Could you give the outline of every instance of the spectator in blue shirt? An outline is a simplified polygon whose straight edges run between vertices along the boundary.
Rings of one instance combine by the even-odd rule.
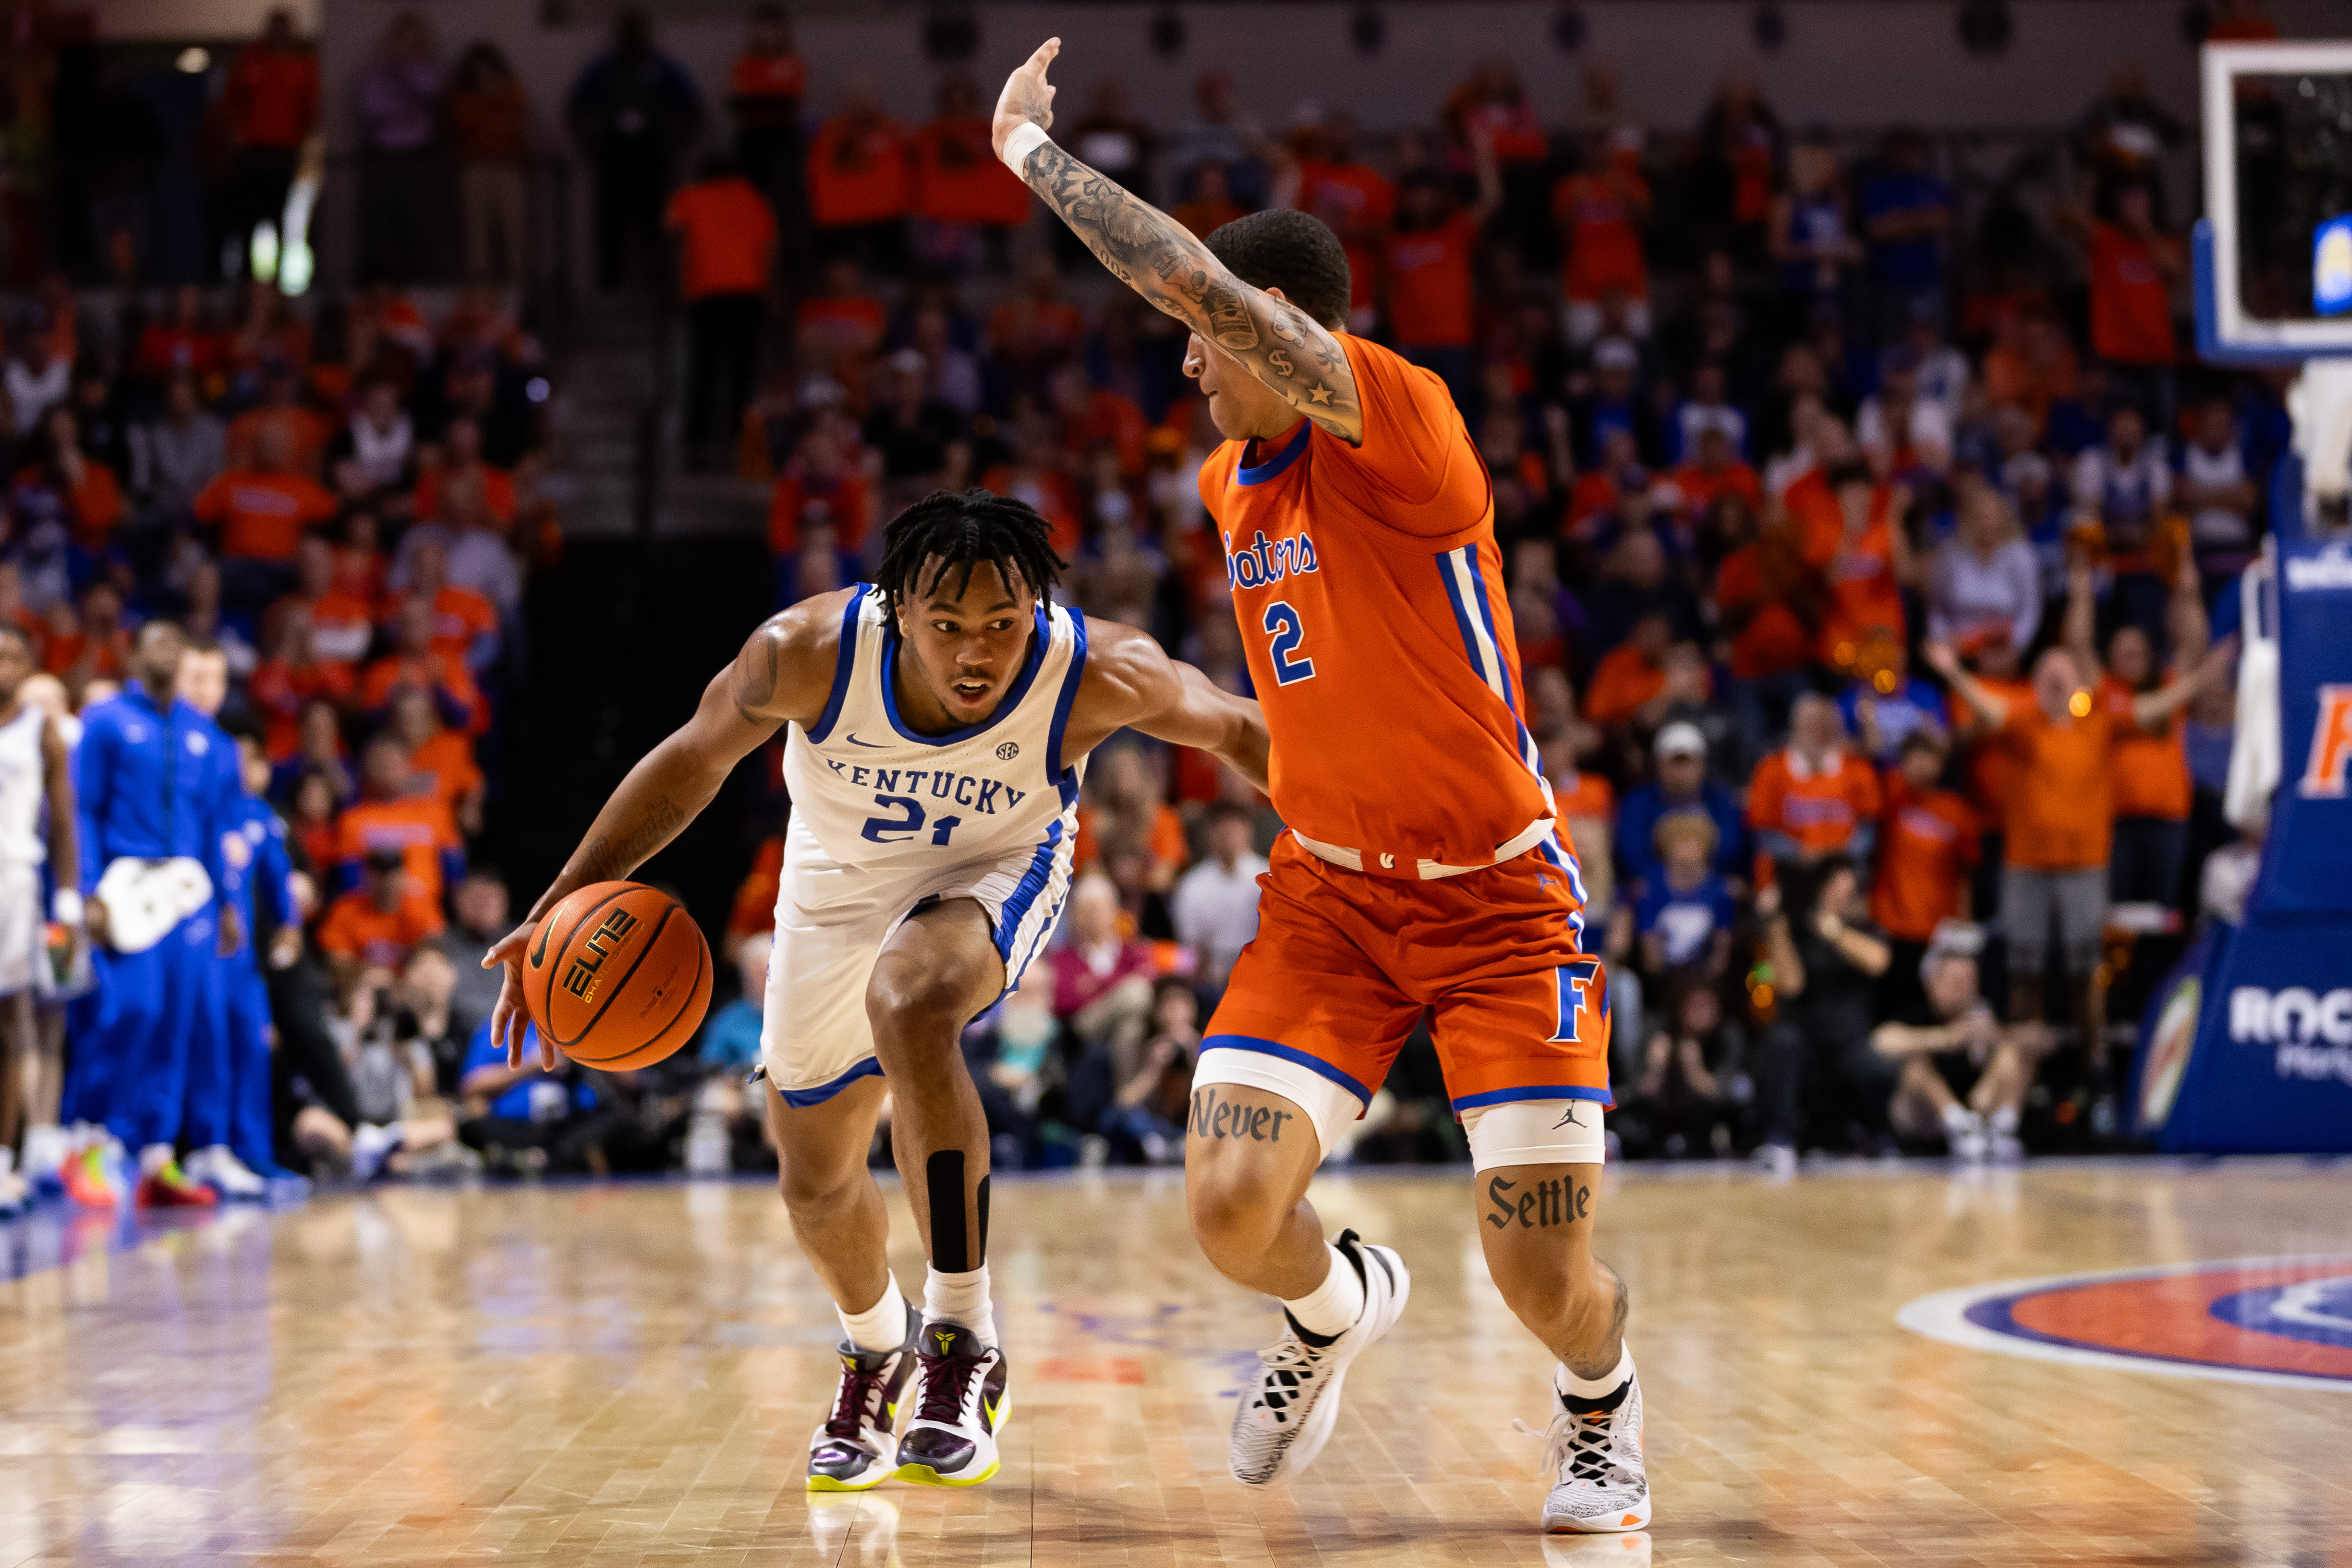
[[[1906,737],[1924,727],[1940,732],[1947,706],[1938,688],[1908,673],[1906,654],[1899,643],[1891,644],[1888,665],[1868,677],[1851,681],[1837,700],[1849,733],[1857,737],[1857,750],[1881,766],[1892,765]]]
[[[773,940],[771,934],[761,933],[743,938],[735,949],[740,986],[739,995],[709,1017],[702,1030],[696,1058],[707,1071],[742,1078],[760,1063],[766,976]]]
[[[1619,873],[1630,902],[1659,880],[1662,865],[1654,837],[1661,821],[1672,815],[1693,815],[1712,821],[1716,831],[1712,869],[1729,884],[1738,884],[1747,871],[1748,850],[1745,820],[1734,792],[1707,779],[1707,745],[1700,729],[1685,721],[1664,725],[1654,742],[1656,779],[1627,794],[1618,814],[1616,850]]]
[[[459,1140],[482,1154],[491,1170],[530,1175],[555,1172],[602,1171],[602,1138],[612,1122],[580,1067],[559,1051],[552,1072],[541,1067],[541,1041],[534,1026],[524,1026],[520,1065],[509,1066],[507,1052],[493,1043],[488,1020],[476,1030],[466,1058],[460,1083],[469,1113],[458,1125]]]
[[[1689,814],[1668,817],[1659,823],[1655,836],[1663,867],[1660,876],[1645,889],[1635,906],[1634,918],[1640,943],[1642,967],[1653,978],[1675,973],[1694,975],[1710,982],[1720,977],[1728,962],[1736,904],[1725,880],[1709,869],[1717,838],[1713,823],[1705,817]]]
[[[1924,137],[1915,131],[1895,131],[1884,148],[1885,167],[1864,186],[1863,205],[1883,339],[1890,340],[1901,336],[1913,320],[1925,317],[1940,323],[1947,316],[1945,239],[1952,225],[1953,206],[1949,185],[1928,170],[1928,146]]]

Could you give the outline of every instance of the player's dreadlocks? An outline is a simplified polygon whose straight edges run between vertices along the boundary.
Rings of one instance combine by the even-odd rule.
[[[979,564],[992,563],[1007,583],[1024,582],[1041,603],[1047,603],[1065,563],[1050,547],[1050,525],[1033,507],[975,486],[960,493],[938,490],[911,505],[886,526],[884,553],[877,576],[895,612],[910,600],[936,591],[956,568],[962,569],[952,589],[960,599]],[[939,562],[929,580],[918,580],[928,561]]]

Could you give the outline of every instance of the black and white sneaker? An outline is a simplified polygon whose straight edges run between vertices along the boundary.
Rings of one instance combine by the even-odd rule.
[[[1410,1294],[1411,1278],[1399,1255],[1392,1249],[1363,1243],[1349,1229],[1333,1244],[1356,1270],[1364,1285],[1365,1308],[1354,1326],[1320,1345],[1310,1343],[1286,1314],[1282,1341],[1260,1354],[1264,1365],[1256,1386],[1244,1395],[1236,1409],[1230,1444],[1230,1469],[1235,1479],[1248,1485],[1264,1486],[1298,1473],[1313,1461],[1329,1438],[1339,1413],[1340,1388],[1349,1364],[1399,1321]]]
[[[918,1351],[919,1384],[916,1412],[898,1448],[898,1479],[919,1485],[966,1487],[983,1483],[999,1470],[998,1440],[1009,1406],[1005,1357],[998,1347],[984,1344],[969,1327],[935,1319],[924,1325]]]
[[[810,1491],[863,1491],[891,1477],[897,1466],[897,1429],[901,1394],[915,1367],[920,1317],[910,1310],[908,1315],[910,1330],[907,1342],[895,1352],[866,1351],[845,1340],[837,1347],[843,1369],[833,1411],[812,1437],[806,1484]]]
[[[1645,1530],[1652,1519],[1652,1503],[1642,1451],[1643,1402],[1635,1373],[1621,1387],[1598,1400],[1556,1393],[1559,1408],[1545,1437],[1544,1469],[1550,1485],[1542,1513],[1542,1528],[1549,1533],[1618,1533]]]

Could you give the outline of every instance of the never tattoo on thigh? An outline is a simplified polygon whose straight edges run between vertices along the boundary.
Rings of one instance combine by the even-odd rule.
[[[1240,1104],[1220,1097],[1213,1087],[1195,1090],[1191,1098],[1189,1130],[1196,1137],[1279,1143],[1284,1122],[1299,1119],[1298,1113]]]
[[[1518,1184],[1497,1176],[1488,1181],[1485,1197],[1491,1207],[1485,1222],[1501,1231],[1516,1225],[1524,1229],[1570,1226],[1589,1218],[1591,1186],[1559,1178]]]

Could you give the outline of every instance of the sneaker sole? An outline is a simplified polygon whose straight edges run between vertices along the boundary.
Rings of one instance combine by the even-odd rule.
[[[1646,1494],[1638,1507],[1621,1511],[1615,1521],[1607,1522],[1564,1521],[1547,1524],[1545,1533],[1563,1535],[1597,1535],[1622,1534],[1646,1529],[1651,1521],[1653,1509]]]
[[[1394,1282],[1388,1311],[1365,1337],[1339,1359],[1297,1438],[1265,1481],[1251,1482],[1236,1475],[1244,1485],[1269,1486],[1291,1478],[1307,1468],[1318,1458],[1335,1429],[1345,1377],[1354,1360],[1379,1341],[1401,1318],[1410,1295],[1411,1277],[1399,1254],[1390,1249],[1366,1246],[1364,1251],[1384,1253]]]
[[[878,1465],[870,1469],[862,1478],[852,1479],[817,1474],[806,1477],[805,1490],[812,1492],[858,1492],[871,1490],[892,1478],[897,1467]]]
[[[994,1477],[1002,1467],[1000,1453],[992,1453],[987,1465],[975,1475],[942,1475],[929,1465],[914,1461],[899,1464],[894,1473],[897,1479],[914,1485],[948,1488],[967,1488],[981,1485]],[[997,1406],[990,1436],[992,1447],[1001,1437],[1008,1421],[1011,1400],[1008,1391]]]

